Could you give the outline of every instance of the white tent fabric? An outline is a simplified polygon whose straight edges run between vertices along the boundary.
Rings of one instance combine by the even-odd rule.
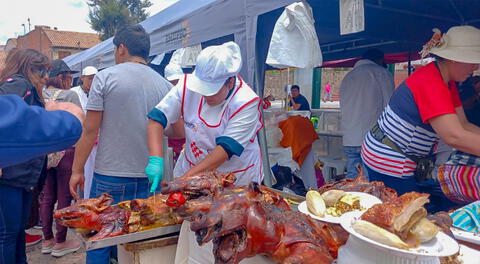
[[[299,2],[287,6],[277,21],[274,28],[267,56],[266,63],[276,68],[286,68],[290,67],[305,68],[313,68],[322,65],[322,56],[320,46],[314,24],[315,22],[313,15],[312,9],[307,2]]]
[[[262,14],[290,4],[295,0],[195,0],[193,4],[192,0],[181,0],[173,5],[140,23],[150,35],[151,45],[150,56],[155,55],[190,46],[228,35],[233,35],[235,41],[241,48],[244,65],[240,73],[247,83],[253,83],[255,60],[255,48],[257,24],[257,17]],[[114,46],[111,38],[91,48],[63,59],[73,70],[79,70],[87,65],[92,65],[100,69],[114,64]]]

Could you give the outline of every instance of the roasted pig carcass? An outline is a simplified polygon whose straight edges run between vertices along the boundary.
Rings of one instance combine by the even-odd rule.
[[[214,196],[212,206],[208,212],[197,212],[192,217],[191,230],[196,233],[197,242],[201,245],[213,240],[213,253],[217,264],[224,263],[235,264],[246,258],[261,254],[267,255],[277,263],[295,263],[299,264],[318,263],[331,263],[336,256],[339,247],[345,243],[349,235],[343,229],[319,222],[301,213],[292,211],[279,195],[259,185],[253,183],[247,186],[226,189],[222,192]]]
[[[73,227],[97,232],[88,240],[98,240],[106,238],[163,226],[167,226],[177,224],[182,222],[182,218],[173,212],[171,208],[165,205],[166,195],[159,195],[145,199],[136,199],[129,201],[124,201],[116,205],[112,205],[113,200],[111,196],[107,194],[103,194],[98,198],[94,198],[82,200],[68,207],[55,211],[54,216],[58,223],[68,227]]]
[[[379,181],[375,181],[369,182],[363,174],[361,169],[355,179],[341,179],[343,180],[327,183],[318,189],[321,194],[330,190],[337,190],[357,192],[362,192],[370,194],[377,197],[383,202],[387,201],[393,198],[397,197],[397,192],[391,188],[385,187],[384,183]]]
[[[439,228],[426,218],[427,213],[424,207],[425,204],[429,202],[429,194],[413,192],[409,192],[381,204],[377,204],[368,209],[361,217],[361,220],[356,222],[352,225],[355,230],[365,236],[388,245],[403,248],[409,248],[416,247],[420,243],[426,242],[432,239],[438,233]]]

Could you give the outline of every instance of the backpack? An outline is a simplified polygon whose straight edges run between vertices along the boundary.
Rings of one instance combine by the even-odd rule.
[[[56,168],[64,156],[66,152],[64,149],[63,151],[61,151],[53,153],[47,155],[47,169],[54,168]],[[52,97],[51,100],[55,101],[58,97],[62,91],[63,90],[57,90]]]

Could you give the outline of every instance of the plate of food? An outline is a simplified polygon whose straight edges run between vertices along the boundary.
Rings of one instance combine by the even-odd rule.
[[[382,203],[381,200],[374,196],[366,193],[358,192],[346,192],[339,190],[331,190],[321,194],[317,191],[311,190],[306,194],[306,201],[299,204],[298,209],[299,211],[308,215],[315,219],[332,223],[340,223],[342,214],[354,211],[361,212],[373,206],[373,205]]]
[[[414,192],[410,192],[381,204],[375,205],[368,209],[361,215],[350,213],[343,215],[340,223],[343,228],[352,235],[361,240],[370,244],[375,247],[386,249],[402,255],[410,255],[440,257],[450,256],[456,254],[459,249],[459,245],[454,239],[442,232],[440,232],[440,228],[426,218],[427,213],[423,205],[429,202],[428,198],[428,194]]]

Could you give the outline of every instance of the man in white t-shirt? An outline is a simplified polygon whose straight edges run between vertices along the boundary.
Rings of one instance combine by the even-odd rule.
[[[344,152],[347,158],[347,178],[352,178],[357,177],[358,167],[363,164],[360,152],[364,137],[376,122],[382,112],[387,105],[394,91],[394,85],[393,76],[384,67],[384,53],[377,49],[370,49],[363,54],[362,59],[357,62],[349,73],[344,78],[341,85],[340,90],[341,129],[343,132],[343,140]]]

